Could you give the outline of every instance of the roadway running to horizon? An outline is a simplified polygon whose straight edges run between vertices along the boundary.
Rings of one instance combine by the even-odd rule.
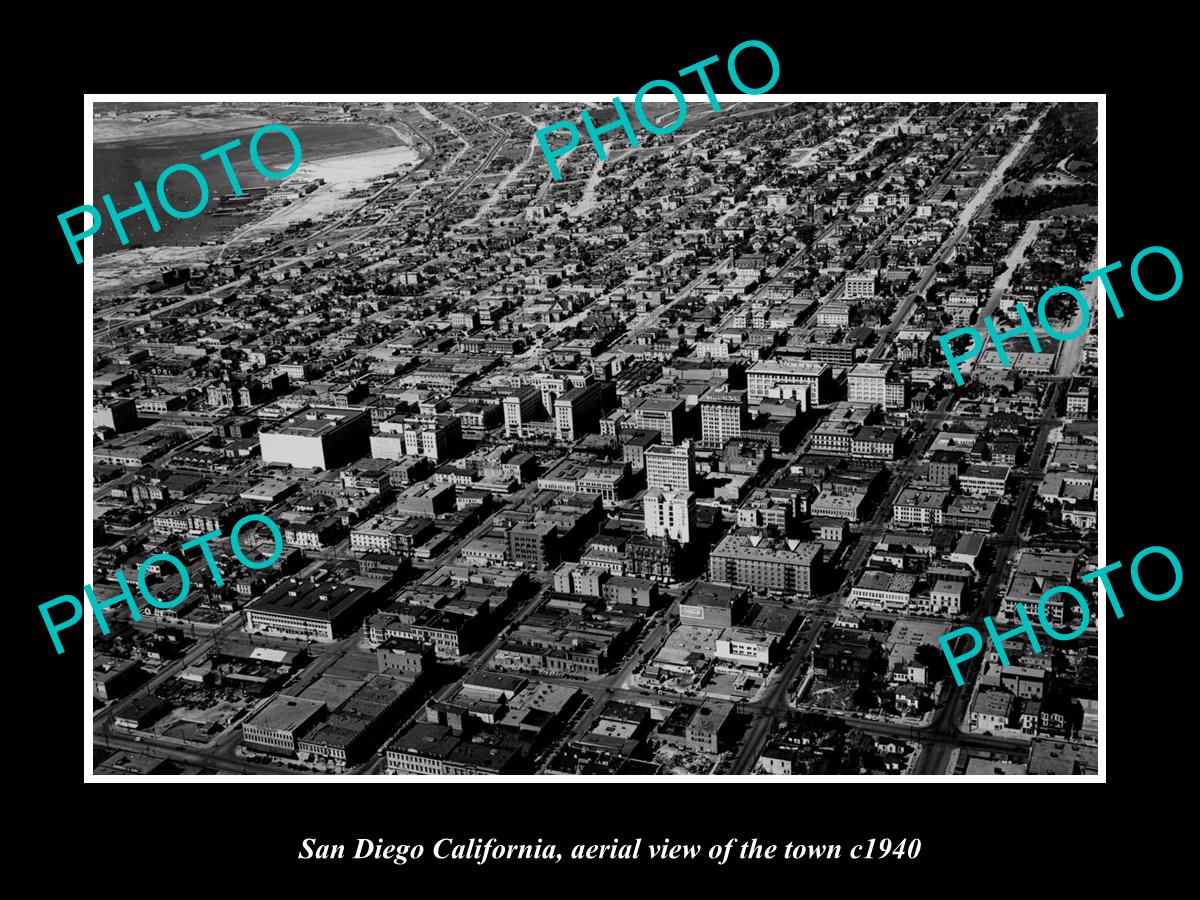
[[[848,601],[844,590],[868,564],[878,536],[887,530],[896,498],[909,484],[960,394],[952,389],[929,411],[910,410],[911,418],[926,425],[903,458],[887,462],[885,483],[866,521],[851,525],[847,543],[837,552],[839,585],[820,584],[821,594],[804,601],[805,624],[752,700],[734,700],[740,713],[750,716],[744,733],[730,757],[732,774],[750,774],[784,718],[797,710],[793,697],[818,642]],[[367,252],[350,246],[380,234],[380,228],[401,214],[401,204],[377,213],[375,221],[350,227],[349,223],[389,198],[399,185],[422,169],[430,176],[410,196],[437,185],[448,189],[426,217],[433,220],[481,179],[513,136],[459,104],[450,104],[490,131],[470,132],[469,138],[450,122],[432,113],[426,114],[466,144],[454,157],[434,165],[434,142],[407,124],[430,149],[401,176],[390,178],[347,213],[250,261],[248,265],[270,260],[266,276],[342,247],[351,247],[348,254],[355,259]],[[178,658],[165,664],[128,697],[93,714],[93,745],[164,757],[185,765],[206,767],[237,774],[296,774],[282,766],[268,765],[236,756],[240,724],[276,695],[250,702],[236,719],[204,745],[162,735],[113,729],[114,710],[132,698],[152,695],[167,681],[213,652],[223,640],[243,629],[241,612],[202,630],[194,645]],[[855,713],[821,710],[821,714],[836,717],[867,733],[914,741],[921,745],[913,766],[913,774],[943,774],[956,748],[1008,754],[1027,752],[1028,740],[962,732],[961,725],[974,694],[982,654],[962,667],[967,679],[961,688],[944,684],[940,701],[926,725],[889,721]],[[1043,462],[1051,432],[1062,423],[1054,415],[1083,346],[1069,354],[1064,350],[1056,360],[1056,378],[1047,379],[1040,418],[1029,422],[1038,430],[1027,470],[1013,469],[1013,480],[1020,484],[1003,532],[987,535],[987,543],[996,548],[996,558],[969,622],[990,614],[1009,568],[1024,544],[1023,519],[1047,468]],[[639,686],[633,672],[658,649],[671,632],[678,600],[674,598],[647,621],[610,673],[593,679],[536,674],[537,681],[573,686],[587,695],[587,701],[572,718],[570,726],[552,742],[556,747],[587,734],[608,700],[683,700],[678,696]],[[1004,181],[1005,172],[1025,151],[1046,114],[1048,105],[996,164],[959,215],[958,221],[923,266],[913,261],[907,284],[915,278],[887,323],[876,329],[877,340],[865,359],[875,361],[888,358],[897,336],[924,300],[942,262],[949,258]],[[532,593],[507,609],[494,635],[483,646],[459,658],[453,681],[425,691],[430,702],[445,699],[467,679],[485,669],[513,626],[523,621],[545,601],[549,585],[547,572],[531,572]],[[145,321],[233,291],[250,280],[248,274],[200,293],[175,296],[183,287],[156,295],[170,302],[114,324],[112,315],[155,300],[144,296],[97,312],[92,321],[109,325],[96,333],[96,347],[119,348],[146,339],[140,334],[110,345],[101,340]],[[663,318],[687,303],[706,280],[725,276],[736,256],[732,253],[710,263],[715,253],[682,273],[659,305],[624,321],[626,337],[656,327]],[[880,230],[873,227],[858,232],[867,248],[858,252],[858,261],[883,247],[931,195],[966,162],[972,149],[987,132],[995,114],[962,141],[932,182],[920,190],[921,199],[897,210]],[[481,521],[432,559],[413,567],[418,577],[456,559],[466,545],[491,531],[498,511],[519,506],[537,492],[537,479],[502,497]],[[803,244],[743,298],[748,307],[811,256],[822,240],[851,223],[856,209],[850,206],[814,231],[811,243]],[[720,189],[715,185],[680,201],[678,208],[662,215],[646,231],[632,232],[623,244],[588,261],[593,271],[612,258],[621,258],[690,213]],[[297,693],[355,650],[354,643],[362,638],[361,628],[349,636],[313,649],[313,659],[289,681],[279,693]],[[1042,221],[1032,220],[1009,253],[1008,265],[995,282],[981,315],[994,309],[1006,291],[1014,270],[1036,238]],[[425,702],[420,703],[353,773],[374,775],[385,767],[385,747],[399,732],[424,716]],[[855,204],[889,180],[913,150],[910,146],[889,163],[871,170],[879,173],[869,183],[854,183]],[[806,435],[780,466],[754,483],[766,487],[776,484],[811,447],[811,435]],[[551,335],[571,329],[597,311],[591,303],[576,314],[546,327]],[[474,217],[445,226],[449,233],[473,223],[501,195],[504,180],[495,185]],[[207,439],[208,430],[171,449],[156,464],[167,464]],[[848,267],[810,312],[841,296],[853,267]],[[323,549],[305,568],[306,572],[349,547],[347,537],[333,547]],[[502,275],[470,294],[468,302],[524,275]],[[514,359],[524,361],[542,355],[540,339]],[[255,462],[249,460],[222,473],[232,479],[251,469]],[[389,334],[357,350],[364,353],[382,346],[394,338]],[[93,498],[97,505],[117,481],[96,487]],[[344,229],[337,238],[319,248],[317,241],[337,229]],[[438,318],[440,313],[411,317],[415,326]],[[133,538],[152,527],[149,517],[130,533]],[[450,172],[463,155],[471,171]],[[969,106],[964,102],[944,120],[950,123]],[[434,258],[417,266],[416,272],[439,261]],[[473,126],[459,118],[457,122],[467,133]],[[414,226],[394,238],[411,236],[418,227]],[[270,404],[264,403],[247,408],[250,414]],[[517,166],[529,165],[534,149]],[[529,292],[530,298],[556,291]],[[859,153],[865,155],[881,137]],[[620,287],[636,278],[632,273]],[[746,504],[751,491],[737,505]]]
[[[983,741],[979,735],[964,735],[960,730],[975,673],[973,668],[963,688],[955,687],[944,696],[929,726],[918,727],[847,716],[855,725],[876,733],[919,740],[923,745],[915,766],[915,774],[943,774],[950,750],[967,742],[1012,750],[1026,745],[1017,740],[998,738]],[[876,361],[882,358],[934,279],[938,266],[967,234],[971,222],[1002,182],[1005,171],[1018,159],[1042,123],[1044,110],[997,164],[964,209],[959,222],[923,268],[921,277],[896,311],[867,360]],[[841,608],[840,589],[833,597],[837,607],[820,615],[817,625],[804,640],[792,648],[781,675],[763,703],[746,705],[754,716],[735,757],[732,774],[751,773],[782,714],[789,712],[788,695],[824,626],[835,618]],[[871,533],[881,533],[896,498],[907,484],[916,466],[939,431],[929,426],[904,459],[889,464],[889,485],[870,520],[852,529],[859,535],[855,548],[843,564],[851,584],[874,546]],[[1029,497],[1042,476],[1028,472],[1019,499],[1009,519],[996,569],[980,597],[981,616],[988,614],[1000,575],[1020,544],[1015,540]],[[954,170],[988,128],[985,122],[949,163],[924,194],[928,197]],[[872,243],[864,255],[876,251],[917,206],[913,202]],[[808,449],[807,437],[787,463],[772,475],[769,484],[785,472]],[[931,414],[944,418],[956,397],[949,392]],[[1032,459],[1037,460],[1051,429],[1043,424]],[[826,299],[835,300],[844,290],[845,276],[841,278]],[[1037,229],[1031,229],[1026,240],[1031,243]],[[1052,397],[1046,407],[1054,410]],[[995,300],[1004,291],[993,292]],[[1057,386],[1049,393],[1057,397]]]

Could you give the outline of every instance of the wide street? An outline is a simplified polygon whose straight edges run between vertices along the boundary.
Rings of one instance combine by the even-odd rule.
[[[979,602],[970,620],[976,627],[982,624],[982,618],[993,613],[1001,586],[1007,583],[1008,570],[1022,544],[1018,538],[1030,499],[1044,476],[1044,467],[1029,469],[1021,478],[1022,483],[1006,527],[997,540],[988,539],[998,549],[994,569],[979,597]],[[956,736],[965,713],[983,653],[966,662],[964,667],[964,686],[949,685],[929,732],[940,737]],[[952,745],[943,741],[927,744],[914,770],[916,774],[942,774]],[[1040,460],[1053,426],[1053,421],[1045,421],[1039,428],[1030,460]],[[1044,415],[1055,411],[1062,387],[1062,381],[1052,381],[1043,408]]]
[[[977,227],[1047,118],[1015,104],[888,104],[864,120],[835,105],[814,114],[740,103],[724,136],[703,127],[578,168],[560,185],[530,175],[539,155],[522,128],[552,110],[429,100],[403,112],[387,104],[368,114],[420,148],[420,159],[362,184],[336,212],[270,238],[270,222],[244,230],[221,253],[244,268],[214,270],[152,296],[116,296],[92,318],[104,367],[134,371],[128,392],[141,400],[182,397],[177,410],[138,422],[181,442],[146,459],[145,475],[114,468],[124,457],[115,451],[92,500],[109,533],[102,559],[130,566],[140,549],[168,545],[179,526],[161,511],[188,497],[140,485],[175,467],[200,476],[204,500],[244,497],[264,478],[296,482],[265,514],[336,507],[340,533],[306,555],[305,572],[352,555],[345,529],[386,507],[386,490],[368,499],[346,491],[335,471],[309,470],[209,437],[208,426],[228,409],[207,379],[237,380],[266,366],[306,363],[281,397],[235,410],[271,422],[293,409],[363,394],[376,422],[413,415],[462,415],[466,437],[453,454],[429,453],[442,468],[434,477],[472,488],[458,499],[479,518],[440,517],[438,539],[412,553],[410,584],[448,565],[487,565],[462,554],[473,540],[496,537],[543,500],[536,478],[497,489],[488,468],[517,451],[532,450],[543,473],[567,455],[606,462],[622,456],[619,443],[595,439],[620,428],[610,392],[579,443],[522,434],[512,439],[494,421],[499,398],[547,373],[573,379],[611,378],[620,407],[633,410],[641,397],[680,394],[691,412],[708,390],[737,388],[743,369],[697,366],[683,375],[664,366],[687,347],[749,366],[785,343],[799,353],[831,341],[835,373],[858,362],[890,360],[902,348],[923,402],[885,413],[885,424],[904,433],[897,450],[812,585],[814,596],[786,598],[805,622],[768,674],[736,697],[726,678],[706,696],[735,701],[742,738],[713,766],[747,774],[793,712],[805,706],[814,649],[826,638],[892,521],[896,498],[924,472],[923,461],[946,422],[986,418],[993,408],[938,383],[939,357],[897,338],[915,317],[926,332],[941,314],[939,277],[976,279],[982,316],[996,313],[1022,263],[1058,242],[1063,230],[1032,219],[1021,228]],[[219,679],[214,719],[178,729],[175,720],[203,701],[176,678],[233,639],[245,640],[244,617],[204,608],[180,659],[144,662],[153,675],[129,696],[177,700],[175,716],[136,736],[113,727],[121,700],[93,716],[94,743],[224,771],[286,771],[238,756],[240,723],[270,699],[230,694]],[[607,701],[704,700],[703,689],[672,693],[639,673],[673,632],[680,600],[703,573],[698,563],[660,609],[630,630],[597,678],[555,672],[536,679],[579,689],[586,697],[552,747],[589,734]],[[993,613],[1020,548],[1060,403],[1083,351],[1078,341],[1054,360],[1027,465],[1012,468],[1001,531],[986,537],[996,559],[962,623]],[[980,663],[967,664],[965,686],[941,690],[938,705],[919,726],[873,713],[832,712],[866,732],[920,743],[913,772],[941,774],[958,747],[1020,754],[1023,741],[961,732]],[[548,598],[551,572],[525,570],[531,589],[487,617],[484,634],[459,657],[442,660],[420,700],[443,700],[493,663],[496,651]],[[705,541],[692,534],[691,552],[705,546],[762,487],[776,487],[814,447],[810,435],[773,455],[766,474],[735,484],[741,499],[702,496]],[[347,622],[334,643],[309,648],[313,657],[281,687],[294,695],[326,676],[373,670],[359,622]],[[814,320],[865,269],[878,270],[879,293],[841,326]],[[637,533],[641,521],[638,477],[626,473],[628,492],[606,497],[608,525]],[[385,746],[402,728],[426,715],[420,701],[404,720],[380,734],[356,772],[382,772]],[[479,337],[520,336],[522,353],[480,353]],[[428,363],[444,354],[449,370],[488,355],[469,384]],[[727,459],[707,444],[693,475],[725,473]],[[567,634],[544,639],[606,646],[573,621]],[[827,394],[801,421],[808,432],[838,398]],[[579,527],[559,557],[571,561],[589,536]],[[957,622],[883,610],[882,621]],[[508,556],[488,545],[486,558],[528,567],[511,545]],[[152,362],[141,366],[118,351],[144,345]],[[770,327],[738,318],[751,308],[771,313]],[[251,334],[223,321],[243,313],[258,324]],[[373,611],[405,596],[399,587],[377,598]],[[263,646],[295,648],[304,645],[257,635]],[[1029,413],[1036,400],[1021,394],[1012,401]],[[156,360],[174,354],[188,357],[181,366]],[[136,623],[140,635],[168,620]],[[197,334],[210,314],[221,327]],[[553,755],[541,745],[538,765]]]
[[[964,237],[974,217],[1001,183],[1008,168],[1017,160],[1041,124],[1044,113],[1035,120],[1004,157],[1000,160],[963,210],[954,229],[923,268],[920,278],[899,306],[868,358],[873,362],[885,357],[890,345],[934,279],[938,266]],[[947,394],[933,410],[918,414],[927,422],[923,433],[902,459],[889,464],[889,483],[870,520],[853,527],[858,541],[841,565],[851,585],[864,568],[877,538],[885,532],[893,504],[938,432],[937,425],[944,421],[955,394]],[[746,706],[754,717],[738,750],[732,770],[735,775],[751,772],[780,715],[787,710],[788,691],[808,658],[822,627],[836,616],[840,605],[817,616],[819,627],[791,649],[782,674],[763,703]],[[930,726],[917,728],[876,723],[873,730],[880,733],[891,726],[910,737],[919,736],[925,746],[915,769],[920,774],[941,773],[950,750],[959,745],[959,728],[969,699],[971,680],[965,686],[946,692]],[[980,596],[994,598],[1001,572],[1019,545],[1015,538],[1031,494],[1043,476],[1041,471],[1027,473],[1003,539],[1003,558]],[[981,127],[963,149],[953,157],[926,195],[940,185],[986,129]],[[1010,265],[1021,259],[1038,230],[1032,223],[1009,255]],[[988,301],[994,306],[1006,289],[1011,273],[1011,268],[1000,275]],[[915,207],[915,203],[871,244],[871,249],[878,248]],[[1032,459],[1039,459],[1051,426],[1042,425]],[[844,277],[828,297],[835,300],[844,289]],[[789,462],[794,462],[807,448],[806,440]],[[772,478],[788,470],[784,465]],[[832,598],[841,601],[840,589]],[[1046,408],[1054,410],[1053,397]]]

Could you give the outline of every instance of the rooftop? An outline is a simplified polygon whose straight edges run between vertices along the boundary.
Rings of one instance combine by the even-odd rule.
[[[325,708],[325,703],[321,701],[280,694],[271,699],[262,709],[246,720],[246,724],[254,725],[268,730],[290,732],[301,727]]]
[[[289,615],[319,621],[331,621],[373,593],[369,589],[344,583],[334,583],[329,579],[298,578],[293,577],[285,580],[250,606],[251,610]]]
[[[774,540],[758,535],[734,534],[725,536],[712,551],[712,556],[733,556],[809,565],[819,562],[824,546],[818,542],[804,542],[796,540]]]
[[[334,407],[309,407],[262,429],[263,434],[287,435],[313,438],[326,436],[342,427],[369,416],[369,412],[357,409]]]

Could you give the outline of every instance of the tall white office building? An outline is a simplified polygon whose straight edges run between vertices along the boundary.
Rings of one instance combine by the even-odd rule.
[[[695,467],[695,458],[694,447],[691,441],[685,441],[679,446],[653,446],[646,448],[643,454],[648,490],[688,491],[691,486],[691,476]]]
[[[676,491],[648,490],[644,496],[644,521],[647,534],[653,537],[668,537],[682,544],[689,543],[696,515],[693,491]]]

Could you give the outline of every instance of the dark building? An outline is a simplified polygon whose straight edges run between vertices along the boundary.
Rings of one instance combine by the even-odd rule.
[[[508,532],[510,557],[515,564],[546,572],[558,564],[559,558],[557,535],[557,526],[552,522],[543,521],[516,525]]]
[[[665,537],[653,537],[646,535],[634,535],[627,541],[626,550],[629,574],[638,577],[667,581],[677,581],[679,575],[680,553],[679,545]]]
[[[378,668],[379,674],[397,674],[416,677],[433,667],[436,661],[436,653],[434,647],[411,639],[392,637],[384,641],[376,650]]]
[[[820,642],[813,650],[813,664],[818,673],[849,680],[859,679],[877,663],[880,651],[879,645],[873,636],[853,629],[831,628],[824,632]]]

